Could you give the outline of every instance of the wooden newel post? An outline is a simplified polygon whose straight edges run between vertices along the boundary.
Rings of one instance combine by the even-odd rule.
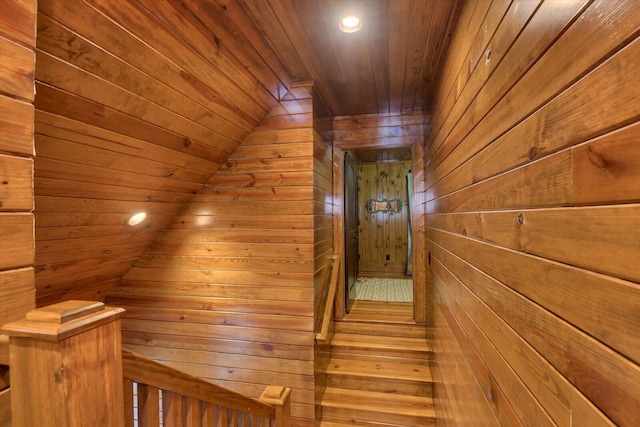
[[[12,412],[13,425],[42,427],[55,426],[124,426],[122,356],[120,316],[125,312],[123,308],[105,307],[103,303],[83,301],[66,301],[29,312],[24,320],[7,324],[2,327],[1,333],[10,336],[9,350]]]
[[[275,427],[290,427],[290,397],[291,389],[279,386],[267,386],[260,397],[259,400],[275,407],[276,411]]]

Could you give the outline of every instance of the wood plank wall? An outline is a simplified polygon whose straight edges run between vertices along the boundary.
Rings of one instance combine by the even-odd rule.
[[[290,78],[277,61],[266,64],[268,47],[257,53],[259,36],[240,6],[220,1],[200,2],[173,2],[102,0],[72,1],[40,0],[38,9],[35,184],[36,206],[36,278],[38,306],[70,298],[100,300],[128,269],[276,103],[290,84]],[[150,216],[144,224],[131,228],[124,225],[128,216],[143,209]]]
[[[640,39],[640,2],[599,0],[570,2],[468,1],[463,8],[443,72],[431,129],[425,134],[425,202],[430,276],[434,306],[438,419],[440,425],[532,425],[635,426],[640,418],[640,197]]]
[[[408,209],[407,174],[411,168],[411,162],[392,162],[390,163],[362,164],[357,167],[358,192],[359,242],[359,271],[362,275],[384,277],[404,277],[407,272],[408,246],[408,219],[410,213]],[[369,213],[366,208],[367,200],[400,200],[400,212],[395,213],[383,212]]]
[[[128,348],[252,397],[258,397],[266,385],[280,385],[292,388],[292,413],[297,425],[315,425],[314,328],[321,307],[317,302],[325,298],[333,246],[331,219],[333,201],[331,196],[330,147],[313,128],[312,101],[308,86],[297,89],[297,99],[285,100],[275,107],[213,176],[207,185],[137,262],[107,298],[108,303],[126,307],[127,313],[123,321],[123,341]]]
[[[35,308],[34,242],[33,191],[33,170],[34,138],[33,133],[36,6],[36,0],[9,0],[3,2],[0,8],[0,240],[0,325],[23,318],[25,313]],[[0,426],[11,426],[8,338],[0,335]]]

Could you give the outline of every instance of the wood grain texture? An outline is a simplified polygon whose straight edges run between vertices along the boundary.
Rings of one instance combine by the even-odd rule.
[[[425,135],[425,214],[428,286],[435,310],[436,370],[436,405],[443,415],[442,426],[464,425],[469,418],[491,425],[493,416],[503,425],[635,425],[640,392],[635,377],[640,372],[637,336],[629,332],[639,329],[636,313],[640,299],[636,262],[639,235],[637,213],[637,165],[638,91],[635,75],[640,17],[637,2],[577,2],[559,10],[552,2],[525,2],[519,8],[496,1],[486,3],[488,13],[469,2],[463,9],[445,66],[458,72],[442,75],[432,126]],[[471,40],[466,29],[483,28],[483,40]],[[616,22],[625,29],[615,32],[606,22]],[[451,363],[468,373],[463,377]],[[503,393],[485,393],[493,388]]]
[[[0,211],[0,326],[23,318],[26,313],[35,308],[34,249],[33,180],[34,132],[33,120],[34,116],[33,98],[34,99],[36,1],[28,0],[3,0],[0,10]],[[0,425],[9,427],[18,423],[12,417],[12,404],[20,402],[22,398],[9,384],[9,377],[21,374],[18,368],[14,373],[10,356],[8,335],[0,335],[0,370],[2,377],[0,384]]]
[[[408,243],[408,221],[409,217],[407,185],[407,174],[411,167],[411,162],[395,162],[370,165],[358,165],[357,170],[358,185],[359,243],[359,271],[363,274],[373,275],[378,274],[404,276],[407,271]],[[384,200],[399,200],[399,212],[395,213],[380,212],[369,213],[365,207],[369,200]]]
[[[331,148],[312,127],[314,122],[309,114],[300,115],[299,111],[312,111],[309,88],[300,87],[297,92],[303,96],[292,108],[290,100],[274,109],[247,140],[227,159],[213,179],[195,197],[181,214],[134,265],[125,278],[109,295],[108,301],[130,308],[130,315],[124,322],[124,339],[133,349],[198,377],[209,379],[226,387],[258,397],[265,385],[279,384],[294,388],[292,413],[295,418],[313,420],[314,390],[314,347],[315,327],[320,317],[320,301],[328,289],[328,267],[333,250],[330,216],[333,209],[333,199],[326,196],[332,184],[331,176],[314,160],[330,156]],[[141,341],[139,333],[154,339]],[[252,185],[245,185],[244,177],[252,179]]]
[[[209,8],[172,2],[160,5],[141,1],[122,4],[98,0],[76,4],[43,1],[38,5],[37,84],[35,193],[38,200],[36,226],[43,251],[37,260],[36,284],[40,303],[67,298],[69,294],[88,293],[103,299],[106,290],[120,277],[204,185],[282,96],[282,87],[294,85],[277,61],[265,60],[266,54],[250,45],[257,42],[256,30],[239,24],[251,22],[244,10],[236,8],[229,14],[218,3]],[[293,100],[281,107],[294,124],[286,130],[296,132],[309,120],[310,108],[302,109]],[[295,145],[281,154],[303,160],[283,165],[274,160],[269,169],[284,171],[310,167],[311,150],[305,158],[294,154]],[[146,223],[134,228],[122,225],[131,213],[142,210],[150,214]],[[93,239],[98,235],[112,236],[121,243],[115,245]],[[62,206],[82,215],[71,217],[59,214]],[[72,286],[57,284],[65,275],[74,278]],[[64,247],[69,244],[76,248],[75,255]],[[269,158],[267,146],[259,157]],[[260,196],[247,193],[247,201]],[[281,208],[277,203],[264,208]]]

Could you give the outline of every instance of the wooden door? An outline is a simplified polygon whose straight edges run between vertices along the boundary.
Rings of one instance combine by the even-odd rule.
[[[345,305],[346,311],[348,313],[355,299],[356,293],[356,280],[358,272],[358,200],[358,195],[357,180],[355,172],[354,162],[349,153],[345,152],[344,160],[344,202],[345,234],[344,238],[345,244]]]

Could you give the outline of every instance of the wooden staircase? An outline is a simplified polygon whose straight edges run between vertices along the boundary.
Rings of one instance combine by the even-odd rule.
[[[356,301],[351,311],[343,320],[336,322],[336,330],[331,347],[331,357],[327,372],[327,388],[321,405],[322,409],[321,427],[366,426],[384,427],[389,426],[424,426],[435,425],[435,415],[432,398],[432,380],[429,365],[431,351],[425,338],[425,327],[414,324],[411,303],[398,303],[363,301]]]

